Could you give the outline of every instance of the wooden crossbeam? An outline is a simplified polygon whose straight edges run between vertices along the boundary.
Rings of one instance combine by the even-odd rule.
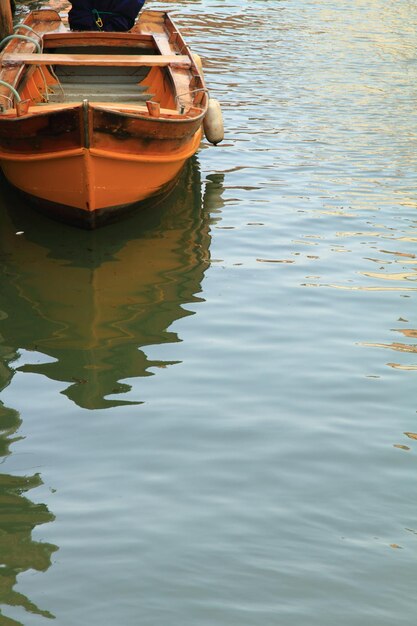
[[[93,32],[79,31],[81,32],[51,33],[43,35],[43,41],[44,49],[51,48],[59,48],[73,46],[81,47],[96,46],[102,46],[133,47],[138,48],[138,54],[140,54],[140,48],[154,48],[154,39],[152,34],[117,32]]]
[[[173,65],[191,66],[191,59],[186,55],[100,55],[68,54],[34,53],[3,53],[0,59],[2,66],[14,66],[23,64],[38,65],[89,66],[101,66],[105,67],[118,66],[128,67],[151,66],[157,66],[161,67]]]
[[[125,41],[130,44],[140,41],[153,42],[153,34],[144,33],[107,31],[91,31],[69,31],[71,32],[48,33],[43,36],[43,38],[45,45],[49,45],[53,43],[55,45],[59,44],[61,40],[65,40],[67,45],[68,41],[74,42],[84,41],[88,42],[100,40],[110,42],[114,41],[121,42]]]

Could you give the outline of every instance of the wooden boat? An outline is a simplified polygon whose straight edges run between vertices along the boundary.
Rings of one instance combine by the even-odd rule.
[[[198,150],[205,125],[207,138],[216,144],[222,139],[222,125],[217,102],[210,102],[198,56],[192,53],[168,14],[157,11],[144,11],[132,30],[126,33],[102,32],[70,32],[55,10],[38,10],[30,13],[6,40],[0,60],[0,165],[9,182],[50,216],[90,229],[112,220],[139,203],[154,205],[172,189],[185,162]]]

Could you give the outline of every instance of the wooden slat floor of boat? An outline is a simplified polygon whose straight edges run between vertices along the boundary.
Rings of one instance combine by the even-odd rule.
[[[71,74],[67,73],[56,72],[62,83],[69,84],[93,84],[102,84],[103,86],[108,85],[131,86],[141,81],[145,77],[136,73],[129,75],[128,74],[122,75],[105,74],[99,75],[92,73],[87,74],[75,73]]]
[[[67,82],[61,78],[61,86],[55,86],[53,92],[48,94],[48,99],[50,103],[65,102],[75,102],[87,99],[92,102],[99,102],[106,101],[118,103],[138,104],[152,99],[154,94],[147,93],[147,87],[139,84],[125,83],[115,83],[111,82],[101,83],[83,81],[75,82]]]
[[[84,92],[72,93],[58,91],[49,95],[48,99],[50,103],[71,102],[78,102],[86,99],[91,102],[99,102],[108,101],[114,103],[138,104],[150,100],[154,97],[154,94],[134,93],[95,93],[87,90]]]
[[[69,82],[82,83],[126,83],[138,83],[146,77],[149,72],[149,68],[141,67],[137,68],[119,67],[102,67],[98,68],[90,67],[82,67],[62,66],[55,69],[56,74],[62,82],[71,83]]]
[[[154,95],[147,93],[147,86],[140,84],[146,77],[149,71],[148,67],[108,67],[58,66],[55,71],[61,85],[54,86],[53,93],[47,96],[50,103],[77,102],[87,99],[92,102],[103,102],[133,104],[140,104],[152,99]]]
[[[115,83],[117,84],[109,83],[91,83],[81,82],[77,83],[73,82],[69,83],[65,82],[61,82],[63,88],[66,93],[80,93],[88,91],[103,95],[107,95],[113,93],[129,93],[136,94],[144,92],[148,89],[146,86],[129,83]]]

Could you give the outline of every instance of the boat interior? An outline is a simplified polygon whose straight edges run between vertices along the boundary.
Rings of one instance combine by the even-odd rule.
[[[79,66],[55,66],[53,71],[58,82],[49,86],[48,91],[45,95],[47,103],[55,103],[74,102],[87,99],[91,102],[99,102],[106,101],[115,103],[136,104],[144,103],[155,97],[155,93],[150,92],[149,87],[145,80],[152,68],[144,66],[140,67],[98,67],[77,65]],[[101,55],[134,55],[138,53],[137,48],[112,48],[92,46],[88,50],[88,54]],[[73,47],[69,48],[62,48],[59,52],[63,54],[85,54],[85,48]],[[152,49],[146,52],[150,55],[154,53]],[[144,54],[143,49],[140,54]]]
[[[151,48],[123,47],[103,45],[75,45],[56,48],[44,48],[43,52],[51,58],[51,65],[34,65],[22,87],[27,87],[31,92],[29,97],[40,105],[45,104],[80,102],[87,98],[89,102],[103,102],[132,105],[143,105],[147,102],[153,100],[163,108],[176,109],[176,103],[167,68],[163,66],[153,65],[151,59],[155,59],[155,50]],[[150,64],[146,66],[146,61],[140,66],[130,65],[128,59],[125,65],[112,65],[108,64],[86,65],[82,63],[70,65],[54,63],[54,57],[61,59],[67,57],[91,55],[96,58],[101,57],[105,60],[117,57],[124,58],[137,56],[139,53],[142,58],[149,56]],[[39,93],[40,98],[33,97],[35,88]]]
[[[199,116],[207,105],[206,91],[203,79],[184,41],[167,15],[159,12],[145,11],[137,27],[129,33],[89,32],[67,31],[54,11],[42,10],[35,13],[31,21],[17,25],[8,45],[1,54],[0,93],[4,94],[0,107],[2,113],[13,110],[13,98],[7,88],[15,86],[17,117],[26,114],[28,108],[63,105],[86,101],[94,103],[133,108],[150,116]]]

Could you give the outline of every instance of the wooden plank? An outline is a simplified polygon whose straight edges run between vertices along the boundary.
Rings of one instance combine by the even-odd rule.
[[[67,32],[66,34],[60,33],[45,34],[43,40],[44,44],[44,48],[53,47],[55,48],[69,46],[91,46],[92,44],[105,46],[142,47],[153,48],[153,36],[149,34],[142,34],[119,32]]]
[[[78,65],[87,66],[101,66],[105,67],[118,66],[130,67],[149,66],[156,66],[163,67],[171,65],[191,66],[190,58],[186,55],[94,55],[72,54],[24,53],[5,53],[0,57],[3,66],[26,64],[35,65],[57,65],[74,66]]]
[[[175,88],[176,93],[178,94],[177,101],[178,108],[186,110],[190,108],[193,104],[193,94],[190,93],[190,84],[191,74],[188,68],[181,66],[176,66],[169,69]],[[177,44],[169,43],[168,37],[165,35],[155,34],[154,37],[156,45],[161,55],[168,55],[173,53],[176,48]],[[179,32],[170,20],[169,23],[173,30],[179,33]],[[180,35],[178,41],[181,40]]]
[[[94,110],[105,111],[106,110],[128,114],[148,114],[147,107],[143,104],[116,104],[103,101],[99,103],[97,102],[90,104],[90,108]],[[65,110],[81,110],[81,102],[74,106],[74,103],[37,103],[39,104],[29,106],[28,114],[30,115],[55,113]],[[187,119],[187,115],[180,115],[176,109],[161,108],[160,113],[175,119]],[[2,113],[2,117],[7,117],[16,118],[16,110],[12,108]]]
[[[107,110],[125,113],[147,113],[147,107],[142,104],[131,104],[124,106],[121,104],[110,103],[105,101],[98,103],[90,103],[90,109]],[[29,114],[35,114],[40,112],[56,112],[68,109],[72,110],[79,109],[81,105],[74,106],[74,103],[37,103],[39,104],[29,106]],[[185,115],[179,115],[176,109],[161,108],[161,113],[166,114],[181,119],[185,119]],[[12,108],[1,115],[3,116],[7,115],[11,116],[15,116],[15,112]]]

